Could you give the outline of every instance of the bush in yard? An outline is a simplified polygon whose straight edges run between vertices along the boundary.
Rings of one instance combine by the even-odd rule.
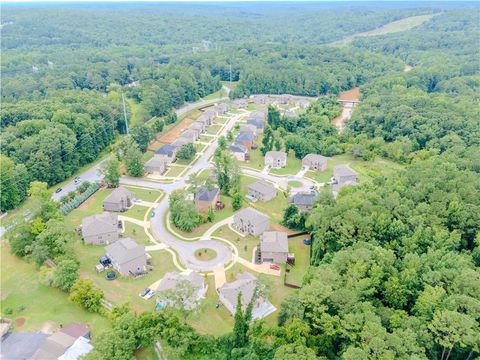
[[[232,207],[235,211],[240,209],[242,205],[243,201],[243,197],[241,193],[235,193],[232,198]]]
[[[175,226],[184,231],[190,232],[201,223],[202,219],[199,215],[195,206],[194,203],[185,199],[186,196],[185,191],[178,190],[171,193],[170,200],[169,199],[170,216],[171,220]]]
[[[77,196],[67,203],[61,206],[59,210],[60,214],[65,215],[67,214],[79,206],[99,189],[100,186],[98,182],[93,182],[95,183],[89,183],[89,186],[84,192]]]
[[[137,177],[143,176],[144,172],[143,162],[142,158],[142,154],[137,145],[129,147],[124,157],[124,162],[128,175],[132,176]]]
[[[88,279],[77,279],[74,283],[70,290],[70,294],[69,299],[73,302],[79,305],[89,312],[99,312],[102,306],[101,301],[105,295],[101,289],[95,287],[92,280]]]
[[[78,186],[77,190],[79,194],[85,193],[84,192],[90,187],[91,183],[88,181],[85,181],[83,182]]]
[[[70,289],[78,278],[78,272],[79,266],[78,262],[72,259],[62,259],[58,264],[53,275],[53,280],[52,285],[64,291],[69,291]]]
[[[192,145],[194,144],[186,144],[182,146],[181,147],[177,153],[177,158],[183,160],[191,160],[195,157],[196,151],[194,146]]]

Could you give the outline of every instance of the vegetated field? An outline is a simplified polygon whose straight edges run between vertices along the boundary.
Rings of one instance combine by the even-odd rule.
[[[399,170],[403,167],[400,164],[378,157],[371,161],[364,161],[359,159],[355,159],[352,154],[344,154],[340,155],[334,156],[328,160],[327,170],[320,172],[308,171],[305,176],[313,179],[319,182],[328,182],[333,174],[333,166],[341,164],[348,164],[353,169],[359,173],[359,178],[360,182],[364,181],[368,181],[376,177],[387,175]]]
[[[241,162],[240,165],[242,167],[247,167],[261,171],[265,166],[264,163],[264,158],[262,154],[259,149],[261,145],[261,139],[259,139],[255,141],[255,143],[260,146],[258,148],[254,150],[250,150],[250,160],[247,162]]]
[[[39,274],[36,266],[12,255],[8,246],[4,245],[0,248],[1,256],[1,286],[2,292],[0,305],[2,317],[14,320],[14,331],[38,331],[46,321],[51,321],[57,324],[67,325],[71,322],[83,322],[90,324],[94,336],[111,327],[109,321],[100,315],[86,312],[79,306],[68,300],[68,294],[58,289],[49,287],[41,284],[38,278]],[[23,319],[26,321],[20,326],[16,326],[16,319]]]
[[[200,135],[199,140],[200,141],[206,143],[210,143],[214,141],[212,140],[216,139],[212,136]]]
[[[293,151],[292,150],[288,153],[287,162],[287,166],[283,168],[277,169],[273,169],[270,171],[272,174],[283,175],[294,175],[299,172],[302,166],[302,164],[301,160],[296,158]]]
[[[248,235],[244,237],[241,236],[237,233],[231,230],[228,225],[224,225],[215,231],[212,235],[218,237],[223,238],[230,241],[238,248],[239,256],[249,261],[253,260],[252,259],[252,252],[255,247],[258,246],[260,241],[258,237]]]
[[[305,238],[309,238],[309,236],[302,235],[304,236],[299,236],[289,239],[289,252],[294,253],[295,255],[295,266],[286,266],[291,270],[287,273],[286,279],[287,283],[294,285],[301,286],[303,278],[308,269],[310,262],[310,246],[304,244],[303,241]]]
[[[138,278],[118,276],[115,280],[111,281],[105,280],[106,271],[99,273],[96,272],[95,267],[99,262],[100,257],[105,255],[105,251],[103,246],[89,245],[84,245],[80,240],[76,240],[74,247],[77,257],[80,262],[80,277],[89,278],[100,288],[104,291],[106,299],[115,305],[119,305],[124,303],[129,302],[135,311],[150,311],[154,309],[154,298],[147,300],[143,299],[138,295],[141,291],[159,280],[168,272],[176,270],[173,263],[171,254],[165,251],[154,251],[149,253],[151,256],[150,263],[153,267],[153,270],[148,272],[148,274]]]
[[[197,153],[199,152],[203,152],[206,148],[208,145],[201,144],[195,143],[194,146]]]
[[[129,186],[124,186],[134,194],[136,198],[147,202],[155,202],[159,197],[162,193],[160,191],[152,189],[144,188]]]
[[[123,215],[132,218],[142,221],[143,221],[148,209],[147,207],[138,205],[134,205],[121,215]]]
[[[167,176],[171,177],[175,177],[179,176],[182,172],[186,170],[188,168],[185,166],[170,166],[168,170],[164,175]]]
[[[288,200],[284,192],[279,190],[275,198],[267,202],[258,201],[254,202],[251,202],[245,199],[245,206],[249,206],[254,208],[268,215],[273,223],[278,223],[282,220],[283,216],[283,211],[288,205]],[[242,175],[241,182],[241,188],[242,194],[248,194],[248,185],[249,185],[260,180],[251,176]]]
[[[125,221],[124,224],[124,231],[121,235],[124,237],[129,237],[133,239],[135,241],[140,244],[148,245],[152,245],[152,244],[149,239],[144,230],[143,227],[133,223]]]
[[[355,38],[358,37],[373,36],[404,31],[409,30],[415,27],[420,25],[426,21],[430,20],[434,15],[428,15],[412,16],[406,18],[388,23],[376,29],[361,33],[359,33],[349,36],[342,40],[335,43],[343,43],[345,44],[351,41]]]
[[[214,124],[208,127],[207,128],[207,133],[209,134],[216,135],[217,133],[222,127],[221,125]]]
[[[211,99],[226,97],[227,95],[226,91],[222,88],[221,89],[202,98],[204,100],[213,100]]]
[[[131,112],[131,116],[128,120],[130,126],[137,124],[143,123],[146,120],[144,114],[143,106],[132,99],[127,99],[128,106],[130,107]]]

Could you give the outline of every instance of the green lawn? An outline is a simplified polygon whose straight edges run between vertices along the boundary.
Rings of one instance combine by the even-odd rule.
[[[284,168],[277,169],[273,169],[270,171],[272,174],[283,175],[294,175],[299,172],[302,166],[301,160],[296,158],[295,159],[294,152],[291,150],[288,155],[287,160],[287,166]]]
[[[393,162],[382,158],[378,157],[371,161],[364,161],[359,159],[355,159],[351,154],[343,154],[332,157],[328,161],[327,169],[322,172],[318,172],[308,171],[305,176],[313,179],[319,182],[328,182],[333,175],[333,170],[334,166],[342,164],[348,164],[353,169],[359,173],[359,178],[360,182],[373,179],[373,178],[390,174],[394,172],[402,169],[402,165]]]
[[[107,319],[97,314],[88,313],[78,306],[68,300],[68,295],[60,290],[40,284],[38,280],[38,271],[34,264],[28,263],[21,259],[11,255],[8,247],[5,245],[1,247],[1,286],[2,292],[0,305],[2,316],[15,320],[22,318],[26,320],[22,326],[14,326],[14,331],[37,331],[41,329],[43,322],[52,321],[58,324],[66,325],[72,322],[83,322],[90,325],[94,336],[108,329],[111,325]],[[10,314],[5,314],[10,309],[14,311]]]
[[[185,166],[170,166],[168,171],[163,175],[171,177],[176,177],[178,176],[187,169]]]
[[[129,107],[131,111],[131,115],[129,119],[128,120],[129,125],[131,126],[137,124],[143,123],[146,119],[146,113],[142,105],[136,102],[135,100],[131,99],[127,99],[127,102]]]
[[[229,117],[225,116],[217,116],[215,119],[214,124],[220,124],[222,125],[226,123],[229,119]]]
[[[197,153],[199,152],[203,152],[206,148],[209,145],[205,145],[196,143],[197,144],[194,144],[195,149]]]
[[[254,111],[258,109],[257,105],[254,103],[249,103],[247,106],[247,110],[250,111]]]
[[[304,244],[303,241],[306,237],[304,236],[297,236],[299,237],[289,238],[289,251],[295,254],[295,266],[288,266],[290,269],[290,271],[287,275],[287,282],[294,285],[301,286],[303,278],[308,269],[310,261],[310,246]]]
[[[250,160],[247,162],[242,162],[241,161],[240,166],[252,168],[261,171],[265,166],[264,162],[264,158],[262,154],[259,149],[261,146],[261,138],[259,137],[255,142],[258,146],[258,148],[254,150],[250,150]]]
[[[217,124],[213,124],[213,125],[207,127],[207,133],[209,134],[216,135],[218,132],[222,127],[222,126]]]
[[[140,225],[134,224],[130,222],[124,222],[125,231],[121,234],[123,238],[124,237],[129,237],[136,241],[137,243],[147,245],[152,245],[152,244],[149,239],[144,230]]]
[[[77,208],[71,212],[66,216],[66,221],[74,228],[81,224],[82,219],[91,215],[98,214],[103,212],[103,202],[106,197],[114,190],[112,189],[105,189],[105,188],[98,191]]]
[[[147,151],[143,154],[142,159],[143,163],[147,162],[149,160],[155,156],[153,155],[155,155],[153,151]]]
[[[201,135],[200,134],[199,141],[203,142],[208,143],[212,142],[214,139],[215,138],[211,136]]]
[[[138,205],[135,205],[126,211],[127,212],[122,213],[122,215],[133,218],[139,220],[143,221],[144,219],[145,214],[147,213],[148,209],[147,207]]]
[[[119,277],[113,281],[106,281],[105,276],[106,272],[97,273],[94,267],[98,264],[99,258],[105,254],[104,246],[85,245],[80,241],[76,241],[74,247],[78,258],[80,262],[80,276],[90,278],[100,288],[104,291],[106,299],[115,305],[129,302],[132,307],[135,311],[149,311],[154,309],[154,298],[147,300],[140,298],[138,294],[145,288],[162,278],[166,272],[175,271],[175,268],[173,264],[171,254],[165,251],[154,251],[149,254],[153,257],[150,262],[154,269],[144,276],[139,278],[127,277]]]
[[[291,188],[296,188],[301,187],[304,185],[301,182],[297,181],[288,181],[288,186],[293,187]]]
[[[138,199],[149,202],[155,202],[156,199],[162,194],[160,191],[152,189],[142,188],[136,187],[126,186],[127,189],[134,193],[135,197]]]
[[[226,92],[222,87],[221,89],[202,98],[204,100],[209,100],[217,98],[225,97],[227,96]]]
[[[214,231],[213,236],[220,237],[229,240],[238,248],[239,256],[251,262],[252,256],[252,251],[254,247],[258,246],[259,242],[260,242],[259,237],[250,236],[250,235],[243,237],[238,234],[230,229],[227,224]]]
[[[288,200],[284,192],[279,190],[275,198],[267,202],[257,201],[253,203],[249,201],[245,198],[244,206],[250,206],[264,213],[270,217],[271,222],[278,223],[282,220],[283,216],[283,211],[288,205]],[[242,174],[241,185],[241,190],[243,194],[248,194],[248,185],[258,181],[258,179],[248,176]]]

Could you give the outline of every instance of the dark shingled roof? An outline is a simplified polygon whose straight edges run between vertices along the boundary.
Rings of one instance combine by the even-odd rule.
[[[162,154],[167,155],[170,157],[172,157],[175,151],[176,147],[170,144],[165,144],[167,145],[164,145],[159,149],[154,152],[157,154]]]
[[[214,187],[209,190],[205,185],[198,190],[196,195],[196,199],[202,201],[212,201],[217,195],[219,191],[218,187]]]
[[[292,196],[291,199],[291,203],[298,205],[310,206],[313,205],[315,199],[317,195],[318,194],[314,191],[310,192],[312,193],[298,193]]]
[[[238,136],[237,135],[236,142],[247,141],[252,141],[254,140],[254,136],[252,132],[241,132]]]

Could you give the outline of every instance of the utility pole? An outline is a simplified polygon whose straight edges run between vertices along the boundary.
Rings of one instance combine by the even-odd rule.
[[[125,124],[126,129],[126,133],[127,135],[129,134],[128,123],[126,108],[125,101],[124,93],[122,91],[122,96],[123,108]]]
[[[229,65],[230,65],[230,89],[232,85],[232,68],[231,61]]]

